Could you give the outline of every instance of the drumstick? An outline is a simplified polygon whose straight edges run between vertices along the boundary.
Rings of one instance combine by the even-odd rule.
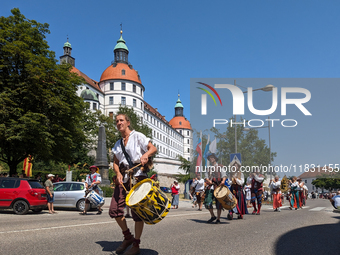
[[[131,168],[124,172],[128,173],[132,171],[130,170],[132,170],[137,167],[141,165],[141,163],[139,163],[139,164]]]
[[[126,192],[127,192],[127,190],[122,182],[119,184],[121,184]]]

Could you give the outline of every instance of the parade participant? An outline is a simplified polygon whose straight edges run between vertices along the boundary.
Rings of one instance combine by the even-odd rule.
[[[247,183],[244,188],[246,200],[247,208],[252,206],[250,204],[251,198],[251,181],[249,177],[247,179]]]
[[[334,208],[340,210],[340,195],[338,191],[337,195],[333,196],[331,195],[329,198],[330,201]]]
[[[203,200],[202,197],[204,193],[204,183],[205,183],[204,179],[201,178],[201,174],[199,173],[197,173],[196,176],[196,178],[194,178],[192,183],[191,186],[195,188],[195,193],[197,201],[198,207],[199,207],[198,211],[202,211]]]
[[[279,177],[277,176],[275,176],[274,181],[271,180],[269,184],[271,188],[271,193],[273,197],[273,207],[274,211],[278,211],[279,212],[281,211],[280,207],[282,206],[281,193],[281,188],[280,190],[281,185],[281,181],[279,181]]]
[[[116,249],[116,254],[121,254],[132,244],[132,248],[123,254],[131,255],[140,253],[140,247],[139,249],[140,240],[143,230],[144,223],[132,210],[132,216],[135,223],[135,237],[133,236],[128,227],[124,214],[124,209],[126,205],[125,200],[127,195],[126,190],[130,189],[130,181],[134,181],[138,182],[148,177],[146,173],[142,168],[134,168],[133,176],[133,180],[130,180],[131,177],[125,171],[131,168],[129,161],[134,165],[141,163],[143,166],[148,162],[149,158],[157,152],[157,149],[145,135],[132,129],[129,117],[124,114],[118,114],[116,117],[116,126],[122,137],[119,141],[117,141],[112,150],[114,155],[114,170],[117,176],[116,187],[111,202],[109,213],[110,217],[114,218],[121,229],[123,233],[124,237],[123,243]]]
[[[303,206],[306,206],[306,200],[307,200],[309,196],[308,192],[308,188],[304,183],[303,187],[304,193],[304,197],[305,199],[303,201]]]
[[[251,186],[251,202],[253,206],[254,210],[253,210],[252,214],[260,215],[260,213],[262,202],[263,190],[263,186],[264,176],[256,171],[258,171],[258,168],[253,174],[252,172],[250,176]],[[256,206],[256,200],[257,202],[257,209]]]
[[[85,185],[86,190],[85,193],[85,198],[92,190],[99,194],[99,188],[97,185],[101,183],[101,175],[95,171],[97,171],[97,166],[94,165],[90,167],[90,171],[91,173],[86,176]],[[79,214],[84,215],[86,215],[88,210],[90,209],[90,201],[87,199],[85,199],[85,204],[84,211]],[[102,213],[102,210],[100,206],[97,207],[98,211],[97,213],[98,215]]]
[[[294,176],[290,182],[291,195],[290,206],[289,208],[292,210],[293,206],[294,207],[296,211],[299,207],[299,183],[297,182],[297,178]]]
[[[235,208],[232,210],[230,210],[228,216],[227,216],[229,220],[233,220],[233,212],[234,212],[238,214],[238,219],[243,219],[243,215],[248,213],[248,212],[243,191],[244,177],[244,175],[240,170],[241,165],[237,162],[231,163],[232,164],[231,171],[234,172],[230,181],[229,182],[231,186],[230,190],[233,193],[237,200],[237,204]]]
[[[299,205],[302,210],[305,202],[305,192],[303,186],[304,186],[304,182],[302,182],[301,178],[299,178],[297,179],[299,186]]]
[[[222,206],[219,202],[214,196],[214,191],[217,187],[218,186],[224,186],[224,184],[226,180],[227,179],[225,175],[226,175],[224,171],[222,171],[223,167],[223,165],[217,163],[218,159],[214,153],[210,153],[207,158],[210,162],[211,166],[208,168],[207,173],[208,176],[205,181],[206,181],[207,187],[206,187],[204,203],[206,209],[208,209],[211,215],[211,218],[206,222],[211,223],[216,220],[216,224],[220,224],[220,218],[222,210]],[[213,211],[213,201],[215,201],[217,212],[217,218],[215,215]]]

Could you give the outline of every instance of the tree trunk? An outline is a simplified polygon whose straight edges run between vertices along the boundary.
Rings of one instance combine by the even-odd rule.
[[[12,177],[13,173],[15,176],[17,173],[17,167],[18,163],[16,162],[9,162],[8,164],[10,169],[9,176],[10,177]]]

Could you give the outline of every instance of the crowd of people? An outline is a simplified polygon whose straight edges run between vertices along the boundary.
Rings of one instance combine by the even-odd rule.
[[[233,195],[237,202],[234,208],[228,211],[227,218],[231,221],[236,213],[238,219],[243,219],[244,215],[248,213],[248,208],[252,208],[251,214],[256,215],[260,215],[263,201],[267,200],[269,193],[272,200],[273,208],[273,212],[280,212],[285,198],[288,202],[290,210],[294,210],[303,209],[306,204],[307,199],[312,197],[313,193],[308,193],[308,188],[300,178],[294,177],[289,180],[285,180],[288,186],[283,190],[279,176],[277,176],[269,182],[268,188],[270,189],[270,193],[264,189],[263,184],[265,176],[258,171],[251,172],[249,176],[245,181],[244,173],[240,171],[241,164],[237,161],[231,163],[232,171],[229,175],[225,172],[215,170],[222,169],[223,165],[217,163],[218,159],[214,153],[210,153],[207,158],[210,163],[210,167],[206,168],[206,173],[196,173],[196,177],[192,181],[190,195],[194,207],[201,211],[203,206],[210,212],[210,219],[206,222],[219,224],[221,213],[224,209],[221,205],[220,201],[214,196],[214,190],[220,187],[227,187]],[[340,206],[340,190],[337,196],[335,193],[324,196],[330,199],[334,207]],[[215,215],[213,208],[213,203],[218,211]],[[204,179],[200,174],[205,174]]]

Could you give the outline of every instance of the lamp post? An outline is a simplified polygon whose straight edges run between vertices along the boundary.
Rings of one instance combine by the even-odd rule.
[[[268,126],[259,127],[251,128],[244,128],[244,131],[250,131],[252,129],[267,128],[268,128],[269,138],[269,166],[270,180],[272,180],[272,177],[271,172],[272,174],[271,167],[271,141],[270,128],[270,124],[268,124]],[[270,120],[270,118],[268,115],[268,120]]]
[[[255,91],[261,90],[267,92],[268,92],[273,90],[274,86],[270,84],[269,84],[264,87],[252,90]],[[235,136],[235,153],[237,153],[237,131],[236,124],[234,126]],[[234,80],[234,86],[238,86],[243,87],[241,86],[236,84],[236,80]],[[236,118],[236,115],[234,115],[234,118],[235,124],[237,120]],[[249,91],[243,91],[244,95],[245,94]],[[270,142],[270,137],[269,139],[269,144]],[[269,133],[270,135],[270,130]]]

